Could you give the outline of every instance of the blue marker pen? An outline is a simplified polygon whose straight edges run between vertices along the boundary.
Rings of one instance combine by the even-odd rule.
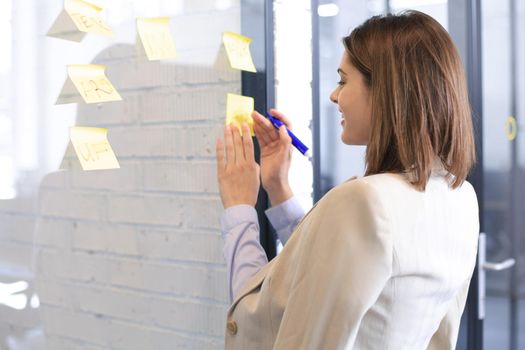
[[[308,157],[311,157],[311,153],[307,147],[285,126],[288,134],[291,137],[292,141],[292,145],[296,147],[302,154]],[[284,125],[280,120],[274,117],[268,112],[266,112],[266,115],[272,124],[276,129],[279,129],[281,125]]]

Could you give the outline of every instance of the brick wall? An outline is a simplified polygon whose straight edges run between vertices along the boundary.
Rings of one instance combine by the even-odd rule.
[[[114,40],[97,54],[93,62],[107,65],[107,75],[122,95],[124,101],[92,105],[77,105],[75,125],[109,127],[109,138],[122,169],[90,172],[81,171],[71,146],[67,147],[60,170],[46,175],[38,186],[35,196],[0,202],[0,260],[2,266],[20,266],[28,274],[24,279],[31,280],[30,292],[36,291],[40,301],[39,308],[16,311],[0,307],[0,333],[25,337],[28,330],[40,328],[48,349],[222,349],[227,300],[226,273],[219,228],[220,201],[216,179],[214,144],[224,122],[226,92],[240,93],[240,73],[227,67],[220,47],[222,31],[240,31],[240,7],[237,0],[228,10],[214,10],[215,1],[208,0],[195,2],[187,1],[183,13],[172,17],[172,28],[179,57],[174,61],[150,62],[131,44]],[[49,66],[53,58],[64,61],[64,50],[46,52]],[[61,71],[60,78],[53,78],[53,85],[63,83],[65,67],[52,64],[52,71]],[[54,113],[63,115],[65,108],[44,106],[47,119]],[[85,43],[69,46],[69,50],[93,45],[89,37]],[[123,24],[117,31],[134,29],[133,25]]]

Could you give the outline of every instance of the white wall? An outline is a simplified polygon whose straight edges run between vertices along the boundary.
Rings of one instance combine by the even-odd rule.
[[[309,148],[311,153],[314,152],[311,126],[312,120],[312,26],[311,2],[307,0],[296,1],[274,0],[275,39],[274,43],[275,55],[275,82],[276,108],[285,114],[292,121],[294,134]],[[292,163],[289,176],[290,184],[294,193],[297,197],[305,210],[309,210],[313,203],[313,169],[311,160],[294,149],[292,155]]]

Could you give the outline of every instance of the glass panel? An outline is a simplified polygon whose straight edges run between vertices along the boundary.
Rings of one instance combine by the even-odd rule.
[[[513,285],[515,290],[513,293],[514,324],[512,334],[514,338],[513,345],[515,349],[520,349],[525,348],[525,214],[525,166],[525,99],[523,98],[525,95],[525,3],[522,1],[514,1],[515,7],[514,11],[515,17],[514,23],[515,45],[515,71],[513,72],[515,85],[515,108],[514,115],[516,119],[516,137],[513,141],[513,176],[514,182],[513,189],[513,208],[514,233],[513,256],[516,257],[517,263],[513,271]]]
[[[525,214],[525,119],[525,11],[525,1],[515,1],[516,7],[516,25],[515,29],[516,39],[516,63],[517,65],[515,74],[516,86],[516,102],[517,136],[515,140],[516,148],[516,160],[517,164],[515,170],[517,184],[514,191],[516,207],[517,207],[515,219],[516,223],[516,233],[517,240],[514,253],[516,254],[517,264],[514,272],[516,277],[517,291],[517,318],[516,333],[518,338],[517,342],[517,349],[525,349]]]
[[[523,169],[523,131],[518,126],[523,123],[523,95],[523,18],[523,4],[518,5],[518,10],[511,5],[520,3],[520,1],[495,2],[488,0],[482,2],[483,108],[484,118],[483,122],[484,192],[483,214],[487,236],[487,260],[498,262],[512,257],[517,259],[517,265],[506,271],[487,271],[487,282],[486,315],[484,325],[484,346],[488,349],[518,349],[524,347],[523,339],[518,339],[518,335],[523,333],[525,329],[520,321],[523,317],[523,285],[524,281],[523,268],[523,229],[525,209],[523,205],[525,176]],[[514,18],[517,19],[517,27],[512,27]]]
[[[227,93],[241,94],[241,72],[230,68],[221,43],[223,31],[241,32],[241,0],[135,0],[89,1],[106,5],[101,17],[113,30],[113,37],[89,33],[79,42],[47,37],[47,32],[63,8],[63,0],[1,1],[0,7],[0,349],[224,349],[225,317],[228,305],[225,267],[219,226],[220,200],[216,181],[215,142],[224,125]],[[118,102],[54,105],[67,77],[66,64],[105,64],[107,77],[124,99]],[[69,126],[108,127],[108,139],[120,163],[120,170],[83,171],[69,139]],[[136,42],[136,17],[170,16],[170,30],[176,50],[176,58],[149,62],[140,43]],[[91,149],[93,158],[107,150],[96,145]],[[257,70],[264,72],[265,67],[256,59]],[[98,86],[94,93],[103,94],[104,89]]]
[[[385,12],[384,1],[359,0],[350,2],[346,1],[322,2],[318,12],[319,18],[319,48],[320,56],[319,60],[320,78],[319,84],[320,98],[320,142],[321,194],[325,193],[330,189],[355,175],[361,176],[364,172],[364,146],[355,146],[349,147],[343,144],[340,138],[341,130],[339,113],[336,105],[329,100],[329,96],[335,87],[339,77],[337,71],[344,49],[342,42],[342,38],[350,33],[352,29],[371,16]],[[335,5],[338,11],[329,12],[321,7],[328,4]]]

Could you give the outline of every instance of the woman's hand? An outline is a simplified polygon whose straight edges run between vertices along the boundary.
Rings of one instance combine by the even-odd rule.
[[[235,125],[227,125],[224,129],[224,138],[226,146],[226,153],[224,150],[224,146],[221,138],[217,139],[216,147],[217,169],[219,187],[222,203],[225,209],[235,205],[244,204],[255,206],[260,186],[260,166],[255,162],[253,142],[248,124],[243,123],[243,136],[241,137],[239,130]]]
[[[291,139],[286,130],[285,126],[281,126],[278,131],[269,120],[255,111],[252,114],[254,122],[254,131],[260,146],[260,159],[261,177],[262,185],[266,191],[273,206],[280,204],[293,196],[288,180],[288,176],[292,154]],[[285,124],[291,131],[291,123],[283,114],[274,109],[269,112]]]

